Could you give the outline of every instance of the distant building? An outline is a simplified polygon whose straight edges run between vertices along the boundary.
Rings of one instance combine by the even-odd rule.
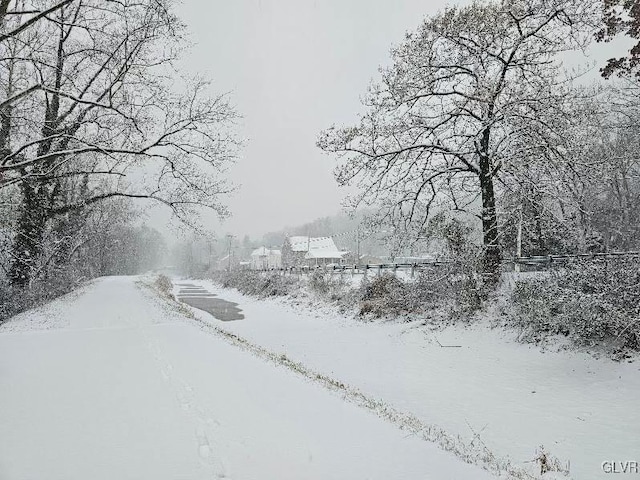
[[[267,248],[263,246],[255,250],[251,254],[251,269],[258,270],[278,269],[282,267],[282,255],[280,250]]]
[[[293,236],[287,238],[283,246],[282,253],[283,263],[286,267],[295,266],[320,266],[332,264],[341,264],[348,251],[339,251],[331,237],[317,237]]]

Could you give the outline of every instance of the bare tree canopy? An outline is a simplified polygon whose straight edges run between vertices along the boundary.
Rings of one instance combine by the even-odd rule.
[[[590,26],[599,18],[597,4],[593,2],[570,2],[555,0],[504,0],[499,2],[480,2],[464,7],[449,8],[428,19],[400,45],[392,50],[392,66],[381,70],[383,80],[371,86],[364,101],[366,112],[356,126],[329,129],[321,134],[317,145],[327,152],[336,154],[340,160],[335,176],[341,185],[357,185],[361,189],[354,202],[381,206],[384,218],[400,228],[422,235],[431,211],[439,203],[455,210],[473,211],[481,218],[485,253],[485,272],[495,272],[500,258],[499,235],[496,211],[496,180],[521,164],[538,159],[561,158],[563,130],[569,118],[567,105],[571,95],[570,82],[563,74],[558,54],[585,46],[593,32]],[[482,208],[476,208],[478,198]]]
[[[41,20],[77,0],[60,0],[50,5],[39,6],[42,2],[33,2],[33,5],[26,6],[24,2],[14,2],[14,8],[10,8],[12,4],[12,0],[0,0],[0,43],[8,39],[15,37]],[[16,16],[21,19],[16,23],[12,23],[8,29],[4,29],[5,17]],[[111,0],[106,0],[105,3],[109,2]]]
[[[596,40],[607,42],[618,36],[626,36],[637,41],[625,56],[611,58],[601,70],[603,77],[608,78],[615,74],[622,76],[633,76],[640,77],[640,3],[636,0],[603,0],[603,21],[604,25],[596,34]]]
[[[234,159],[238,144],[233,131],[236,115],[226,95],[210,96],[209,83],[200,79],[182,78],[172,63],[183,49],[183,26],[173,13],[171,0],[128,0],[116,1],[78,0],[51,4],[35,1],[16,2],[13,10],[4,9],[0,53],[0,189],[15,188],[22,205],[15,247],[16,258],[11,276],[26,282],[28,266],[38,257],[39,243],[48,220],[114,197],[152,199],[170,207],[176,215],[186,221],[193,220],[197,207],[206,206],[223,216],[228,214],[221,197],[232,190],[224,178],[225,167]]]
[[[211,181],[211,171],[217,171],[233,156],[236,143],[227,126],[236,117],[225,96],[206,98],[207,84],[202,81],[187,81],[183,87],[170,79],[171,63],[178,51],[181,27],[164,2],[154,1],[139,2],[82,2],[60,9],[55,16],[29,32],[29,41],[19,40],[4,43],[8,59],[3,62],[5,102],[3,110],[2,148],[3,154],[0,158],[1,188],[21,181],[25,178],[51,176],[81,158],[91,165],[74,172],[114,178],[124,176],[126,170],[143,162],[152,164],[157,170],[157,183],[140,192],[126,191],[110,183],[109,191],[96,194],[96,199],[109,195],[149,196],[173,206],[201,203],[223,212],[223,208],[213,201],[213,195],[229,190],[219,182]],[[196,167],[198,163],[206,168],[200,173]],[[173,87],[181,88],[185,92],[177,94]],[[163,193],[173,189],[176,195]]]

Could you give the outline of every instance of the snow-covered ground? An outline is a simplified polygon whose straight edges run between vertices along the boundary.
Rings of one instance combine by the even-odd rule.
[[[537,448],[543,444],[546,451],[570,465],[571,477],[578,479],[609,478],[602,468],[604,461],[640,461],[640,408],[640,362],[619,363],[574,352],[541,352],[539,348],[515,343],[513,334],[481,325],[469,327],[452,327],[435,332],[417,323],[364,323],[339,315],[321,307],[312,312],[307,304],[296,306],[289,301],[253,299],[205,281],[190,281],[238,304],[246,316],[244,321],[221,323],[202,313],[197,316],[273,352],[286,354],[291,359],[356,388],[368,395],[382,400],[400,411],[413,414],[426,424],[433,424],[472,443],[483,442],[490,451],[532,470]]]
[[[284,368],[278,367],[202,329],[132,278],[118,277],[98,279],[84,289],[36,310],[29,311],[0,326],[0,480],[199,479],[486,479],[490,475],[430,443],[399,430],[397,426]],[[255,339],[319,365],[341,377],[367,385],[389,349],[375,355],[367,335],[355,340],[356,327],[298,315],[274,304],[262,304],[244,299],[248,320],[223,326],[249,334]],[[339,365],[325,358],[343,359],[345,350],[354,352],[354,365]],[[384,337],[393,350],[402,335],[392,332]],[[427,411],[437,407],[437,396],[422,398]],[[463,384],[450,397],[467,396]],[[426,368],[417,357],[412,369]],[[414,394],[407,390],[398,397],[414,398]],[[363,359],[370,365],[359,375]],[[334,344],[318,345],[327,339],[334,339]],[[379,372],[387,379],[388,367]],[[470,418],[465,411],[456,416]],[[451,387],[434,385],[435,389]]]

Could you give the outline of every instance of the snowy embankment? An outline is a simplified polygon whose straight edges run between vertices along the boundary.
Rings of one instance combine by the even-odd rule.
[[[413,415],[426,425],[435,425],[454,435],[459,435],[469,444],[481,445],[500,457],[508,457],[513,463],[531,471],[535,469],[534,459],[540,446],[565,464],[569,463],[572,477],[578,479],[608,478],[602,467],[604,461],[637,461],[640,435],[640,410],[636,407],[640,393],[640,366],[638,362],[619,363],[574,352],[541,352],[539,348],[515,343],[513,334],[479,325],[432,330],[418,323],[363,323],[321,308],[311,312],[308,305],[294,305],[291,301],[254,299],[205,281],[189,281],[203,286],[224,299],[238,303],[245,316],[242,321],[222,323],[201,312],[198,317],[264,348],[353,387],[367,395],[381,400],[399,411]]]
[[[0,326],[0,478],[4,480],[45,479],[49,480],[204,479],[219,478],[242,479],[489,479],[491,475],[371,414],[315,383],[303,380],[289,369],[280,368],[219,335],[214,335],[159,295],[140,285],[134,277],[100,278],[81,291],[21,315]],[[244,324],[250,330],[261,322],[271,323],[275,306],[268,307],[266,316],[255,303],[256,315]]]

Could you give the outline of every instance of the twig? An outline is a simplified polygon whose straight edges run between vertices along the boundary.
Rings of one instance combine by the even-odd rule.
[[[438,345],[442,348],[460,348],[463,346],[459,345],[442,345],[437,338],[437,337],[434,336],[435,339]]]

